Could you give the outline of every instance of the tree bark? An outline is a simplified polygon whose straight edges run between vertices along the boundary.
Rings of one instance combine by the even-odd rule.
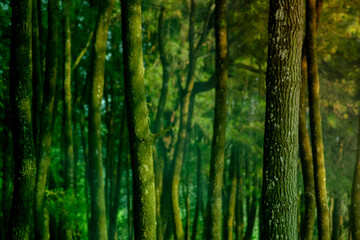
[[[312,149],[314,169],[314,173],[315,189],[318,221],[319,239],[324,240],[330,240],[330,226],[329,211],[327,199],[325,163],[324,159],[320,109],[319,82],[317,62],[316,44],[317,26],[317,18],[319,18],[321,8],[317,6],[321,4],[322,0],[307,0],[306,9],[306,37],[305,41],[308,67],[308,84],[309,96],[310,118],[310,122],[312,145]]]
[[[9,222],[6,239],[20,239],[25,240],[30,239],[32,222],[33,223],[32,212],[34,197],[36,170],[36,160],[33,141],[32,122],[31,116],[32,88],[31,34],[32,34],[31,22],[32,10],[32,0],[18,0],[12,2],[10,65],[10,98],[13,144],[15,167],[14,189]]]
[[[107,230],[105,200],[105,193],[103,175],[102,148],[100,128],[101,128],[101,103],[103,96],[105,64],[106,50],[106,44],[108,35],[108,31],[113,10],[114,0],[99,1],[97,20],[95,27],[93,42],[91,69],[91,74],[89,98],[89,118],[88,127],[89,133],[88,137],[89,151],[89,177],[91,201],[91,222],[90,226],[91,230],[90,238],[94,240],[98,239],[107,240]]]
[[[340,194],[336,192],[335,193],[334,208],[333,212],[332,221],[332,233],[331,240],[341,240],[342,238],[342,199]]]
[[[141,0],[121,0],[122,14],[122,32],[124,51],[124,66],[125,88],[128,127],[133,175],[133,195],[135,239],[156,239],[156,214],[155,191],[152,150],[153,138],[150,131],[148,121],[148,113],[145,96],[145,90],[143,76],[144,72],[142,51],[141,12]]]
[[[231,182],[230,189],[229,197],[227,206],[228,206],[225,220],[223,221],[226,221],[224,232],[224,240],[232,240],[233,238],[234,223],[235,219],[236,197],[237,184],[238,182],[237,171],[239,171],[237,168],[238,154],[238,150],[235,148],[238,146],[233,145],[231,151],[230,169],[230,173],[229,177]]]
[[[276,0],[270,0],[268,55],[266,107],[264,146],[263,173],[262,208],[262,213],[263,219],[261,229],[261,239],[297,239],[297,170],[299,106],[299,98],[301,79],[301,49],[297,46],[302,46],[303,36],[303,6],[302,1]]]
[[[307,82],[307,62],[305,49],[303,48],[302,58],[301,73],[301,78],[302,80],[300,92],[300,99],[299,122],[299,147],[301,163],[303,178],[304,185],[305,207],[305,212],[301,221],[301,227],[300,240],[312,240],[313,236],[313,232],[315,219],[315,209],[316,205],[315,192],[314,180],[313,161],[312,151],[310,141],[306,124],[306,103],[305,105]]]
[[[43,239],[49,239],[49,229],[47,224],[45,207],[46,209],[46,203],[44,197],[44,193],[46,185],[48,169],[50,164],[52,129],[52,124],[54,116],[54,107],[56,90],[57,68],[57,40],[58,36],[57,32],[58,0],[49,0],[48,5],[48,35],[46,57],[46,63],[43,102],[41,112],[40,127],[41,125],[37,153],[37,169],[36,178],[35,201],[34,218],[35,216],[35,238],[40,240]]]
[[[63,103],[64,125],[64,146],[65,154],[64,177],[64,189],[67,193],[67,196],[73,199],[74,197],[74,151],[73,144],[72,111],[72,106],[71,83],[71,60],[72,62],[71,53],[71,33],[70,18],[71,0],[63,0],[64,30],[64,73],[63,92],[64,99]],[[63,239],[72,240],[72,227],[70,222],[68,209],[64,209],[64,213],[63,220],[64,218],[62,233]]]

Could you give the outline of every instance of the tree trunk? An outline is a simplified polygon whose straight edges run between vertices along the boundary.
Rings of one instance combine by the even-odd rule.
[[[162,75],[163,80],[159,102],[157,109],[153,130],[154,133],[159,133],[161,126],[161,119],[163,118],[166,102],[168,90],[168,84],[170,77],[170,68],[168,60],[165,52],[164,45],[165,47],[164,38],[164,28],[163,24],[166,11],[164,7],[162,7],[160,13],[158,23],[158,45],[163,72]],[[156,155],[156,151],[153,151],[154,167],[155,171],[156,205],[157,232],[157,240],[163,240],[163,231],[161,215],[161,200],[163,176],[163,171],[164,163],[162,158]]]
[[[201,176],[202,160],[202,156],[200,147],[199,147],[197,143],[196,147],[197,153],[197,188],[196,201],[196,205],[195,210],[193,223],[192,230],[192,234],[191,238],[192,240],[196,240],[197,230],[198,222],[199,220],[200,210],[202,203],[202,189]],[[198,138],[201,139],[201,135],[199,134]]]
[[[310,121],[312,145],[312,150],[314,166],[314,173],[315,189],[317,210],[317,214],[319,234],[319,239],[324,240],[330,240],[330,226],[329,211],[327,199],[325,166],[323,148],[322,134],[320,109],[319,84],[318,70],[316,61],[317,57],[316,49],[317,19],[319,16],[319,9],[318,4],[321,4],[322,0],[307,0],[306,9],[306,40],[305,38],[308,68],[308,83],[309,97],[310,117]]]
[[[236,199],[235,214],[235,224],[236,222],[235,231],[235,239],[238,240],[242,240],[243,238],[244,222],[243,197],[243,193],[244,195],[243,188],[243,181],[241,169],[242,163],[241,165],[240,157],[240,153],[238,152],[236,153],[237,159],[236,158],[237,168],[237,173],[236,171],[237,179]],[[240,147],[238,143],[233,143],[236,147],[236,151],[239,151],[239,147]]]
[[[353,178],[351,196],[351,204],[349,209],[350,215],[350,225],[352,238],[355,240],[360,240],[360,213],[359,209],[360,203],[360,117],[359,115],[358,135],[357,152]]]
[[[41,112],[41,124],[37,154],[37,169],[36,178],[35,201],[35,208],[34,212],[35,222],[35,238],[40,240],[43,239],[49,239],[48,227],[44,209],[47,206],[44,198],[44,193],[46,185],[48,169],[50,164],[52,129],[52,124],[54,116],[54,107],[56,90],[57,68],[57,39],[58,35],[57,32],[58,0],[49,0],[48,5],[48,34],[46,58],[46,63],[43,102]]]
[[[64,0],[63,3],[64,25],[64,71],[63,94],[64,100],[63,98],[64,130],[64,148],[65,152],[64,177],[64,189],[67,193],[66,195],[72,199],[74,198],[74,157],[72,119],[72,110],[71,81],[71,33],[70,18],[71,0]],[[61,229],[62,233],[63,239],[72,240],[72,227],[70,222],[68,209],[64,209],[64,215],[63,217],[64,221],[62,225],[65,229]]]
[[[301,73],[301,78],[302,80],[300,92],[300,99],[299,122],[299,147],[304,186],[305,208],[305,212],[301,221],[301,227],[300,240],[312,240],[313,236],[314,223],[315,219],[315,209],[316,205],[314,180],[313,161],[312,151],[310,141],[306,124],[306,103],[305,105],[307,82],[307,61],[305,49],[303,48],[302,58]]]
[[[237,145],[233,145],[231,150],[230,171],[230,179],[231,183],[229,197],[228,202],[228,206],[225,220],[223,220],[227,223],[225,224],[226,228],[222,231],[224,231],[224,240],[232,240],[233,238],[233,232],[235,216],[236,198],[237,182],[238,178],[237,175],[237,171],[240,171],[237,168],[238,154],[238,150],[236,149]]]
[[[88,137],[89,151],[89,180],[91,200],[91,222],[90,226],[91,230],[91,239],[98,239],[107,240],[107,228],[105,202],[105,193],[103,177],[102,147],[100,130],[101,126],[101,103],[103,95],[105,66],[106,48],[106,44],[108,35],[108,31],[112,14],[114,0],[99,1],[97,20],[94,33],[93,44],[91,68],[91,74],[89,98],[89,118],[88,129],[89,133]]]
[[[297,175],[299,102],[299,98],[301,79],[301,49],[297,46],[302,46],[303,36],[303,8],[302,1],[274,0],[270,0],[268,55],[267,80],[266,111],[264,145],[263,174],[262,207],[262,213],[263,219],[261,229],[261,239],[297,239]]]
[[[33,63],[32,76],[33,89],[32,112],[33,130],[35,151],[39,150],[38,149],[38,145],[40,128],[41,110],[43,98],[43,75],[40,48],[39,22],[38,9],[38,4],[39,4],[37,0],[33,0],[32,9],[32,59]]]
[[[36,171],[36,159],[34,150],[31,113],[32,91],[32,73],[31,50],[31,38],[32,30],[31,26],[32,0],[19,0],[12,2],[10,65],[10,93],[11,115],[13,143],[15,169],[14,190],[6,239],[20,239],[25,240],[30,239],[32,222],[33,222],[32,213],[34,194]]]
[[[124,66],[125,88],[128,127],[133,175],[133,195],[135,239],[156,239],[156,213],[155,190],[152,150],[153,138],[150,131],[148,121],[148,113],[145,96],[145,90],[143,76],[144,72],[142,52],[141,4],[141,0],[121,0],[122,14],[122,28],[124,52]]]
[[[256,216],[257,208],[257,202],[256,189],[253,190],[253,191],[251,204],[249,210],[249,212],[247,216],[247,224],[244,237],[243,239],[246,240],[250,240],[252,237],[252,233],[254,228]]]
[[[340,195],[340,194],[335,192],[334,209],[332,219],[332,233],[331,240],[341,240],[342,238],[342,199]]]
[[[224,163],[226,122],[227,108],[226,104],[227,98],[227,55],[226,12],[226,0],[216,0],[215,13],[215,28],[216,50],[215,65],[216,69],[215,86],[215,108],[214,117],[213,134],[211,154],[208,199],[207,208],[206,233],[206,239],[221,239],[222,235],[221,227],[222,215],[222,198],[223,176]]]

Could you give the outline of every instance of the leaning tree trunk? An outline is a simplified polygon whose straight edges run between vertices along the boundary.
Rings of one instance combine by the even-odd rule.
[[[213,135],[211,153],[210,171],[207,210],[206,230],[205,234],[207,239],[221,239],[222,235],[221,223],[222,221],[222,198],[223,176],[224,163],[225,145],[226,120],[227,110],[226,102],[227,96],[227,54],[226,21],[226,0],[216,0],[215,11],[215,28],[216,50],[215,65],[216,69],[215,86],[215,109],[214,116]]]
[[[89,133],[88,137],[89,151],[89,180],[91,200],[91,220],[90,224],[91,232],[91,239],[98,239],[107,240],[107,225],[106,220],[105,193],[103,175],[102,149],[100,129],[101,127],[101,104],[103,95],[105,66],[106,48],[106,44],[108,35],[108,31],[112,14],[114,0],[99,1],[97,20],[94,33],[91,68],[91,76],[89,98],[89,120],[88,127]]]
[[[317,18],[319,17],[321,8],[317,6],[321,4],[322,0],[307,0],[306,5],[306,37],[305,42],[308,67],[308,84],[309,96],[310,118],[310,122],[314,170],[315,192],[316,196],[318,231],[319,229],[319,239],[324,240],[330,240],[330,226],[329,211],[327,199],[326,180],[325,164],[324,159],[321,122],[319,89],[319,79],[318,74],[316,46],[317,24]]]
[[[297,239],[297,174],[299,103],[299,98],[301,79],[300,72],[301,58],[301,49],[297,46],[302,46],[303,36],[303,6],[302,1],[276,0],[270,0],[268,57],[267,78],[266,112],[264,144],[263,175],[262,206],[262,213],[263,219],[261,229],[261,239]]]
[[[10,65],[10,96],[13,145],[15,165],[15,176],[13,197],[7,234],[6,239],[20,239],[25,240],[30,239],[31,233],[31,228],[33,221],[32,212],[34,196],[36,165],[36,161],[33,142],[32,122],[31,115],[32,89],[31,35],[32,31],[31,24],[32,0],[17,0],[12,2],[11,34]]]
[[[144,72],[142,51],[141,4],[141,0],[121,0],[122,14],[122,34],[124,50],[124,67],[125,89],[128,127],[133,175],[133,192],[135,239],[147,239],[151,240],[156,239],[156,216],[155,189],[152,150],[153,138],[150,131],[148,121],[148,112],[146,103],[144,82],[143,78]]]
[[[49,232],[45,208],[46,208],[46,203],[44,198],[44,194],[47,180],[47,174],[50,163],[52,128],[56,88],[57,70],[57,36],[58,38],[57,30],[58,0],[49,0],[48,5],[48,34],[46,58],[46,63],[43,102],[41,112],[39,142],[37,148],[37,169],[36,178],[35,201],[34,218],[35,216],[35,238],[40,240],[43,239],[49,239]]]

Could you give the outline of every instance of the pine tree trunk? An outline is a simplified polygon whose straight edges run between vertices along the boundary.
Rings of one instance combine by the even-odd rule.
[[[307,79],[307,62],[306,53],[303,48],[302,58],[301,73],[301,78],[302,80],[300,92],[300,99],[299,122],[299,147],[304,186],[305,206],[305,212],[301,221],[301,231],[300,236],[301,240],[312,240],[313,236],[313,232],[315,219],[315,209],[316,205],[315,192],[314,180],[313,161],[312,151],[310,141],[306,124],[306,108],[305,101],[306,97]]]
[[[18,0],[12,2],[10,65],[10,93],[11,115],[13,143],[15,169],[14,190],[6,239],[20,239],[25,240],[30,239],[32,230],[31,228],[33,220],[32,213],[34,195],[36,171],[36,160],[33,142],[32,121],[31,117],[32,87],[31,37],[32,31],[31,25],[32,0]]]
[[[261,239],[281,239],[297,239],[297,175],[299,104],[299,98],[301,79],[301,49],[303,38],[303,6],[302,1],[276,0],[270,0],[269,28],[268,59],[267,75],[266,79],[267,85],[264,148],[263,171],[262,210],[262,214]]]
[[[211,153],[209,185],[207,209],[206,232],[206,239],[221,239],[222,235],[221,223],[222,219],[222,198],[223,176],[224,163],[225,143],[226,122],[227,108],[226,104],[227,94],[227,55],[226,12],[226,0],[215,0],[215,28],[216,50],[215,65],[216,69],[215,86],[215,109],[214,116],[213,135]]]
[[[310,122],[312,145],[312,149],[314,168],[314,176],[317,211],[317,218],[319,234],[319,239],[324,240],[330,240],[330,226],[329,211],[327,199],[325,165],[323,149],[321,118],[320,110],[319,81],[317,63],[316,43],[317,27],[317,18],[319,18],[319,7],[316,6],[322,1],[320,0],[307,0],[306,9],[306,37],[305,41],[308,67],[308,84],[309,96],[310,118]]]
[[[91,200],[91,221],[90,228],[91,232],[90,237],[94,240],[98,239],[107,240],[107,231],[105,199],[105,193],[103,177],[102,146],[100,130],[101,126],[101,103],[103,96],[105,64],[106,50],[106,44],[108,35],[108,31],[113,10],[114,0],[108,0],[99,2],[97,20],[94,33],[91,68],[91,74],[89,98],[89,116],[88,129],[89,133],[88,137],[89,151],[89,180]]]
[[[122,14],[122,28],[124,52],[124,66],[125,88],[128,127],[133,175],[133,192],[135,239],[156,239],[156,214],[155,191],[154,175],[152,149],[153,139],[149,128],[148,119],[148,113],[145,96],[145,90],[143,76],[144,72],[142,52],[141,11],[141,0],[121,0]]]
[[[52,134],[52,126],[54,114],[54,109],[56,89],[57,71],[57,39],[58,35],[57,32],[58,0],[49,0],[48,5],[48,35],[46,57],[46,63],[43,102],[41,111],[39,143],[37,149],[37,162],[38,160],[36,178],[35,201],[35,208],[34,212],[35,222],[35,238],[40,240],[45,239],[49,239],[49,231],[45,208],[46,208],[46,202],[44,198],[44,193],[46,185],[48,169],[50,165],[51,144]]]

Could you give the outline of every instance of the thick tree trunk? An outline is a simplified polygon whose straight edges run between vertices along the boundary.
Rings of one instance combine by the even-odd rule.
[[[91,74],[89,98],[89,118],[88,129],[89,133],[88,137],[89,151],[89,180],[91,200],[91,222],[90,226],[91,232],[90,237],[94,240],[98,239],[107,240],[107,230],[105,200],[105,193],[103,175],[102,148],[100,129],[101,127],[101,103],[103,95],[105,66],[106,48],[106,44],[108,35],[108,31],[112,14],[114,0],[99,1],[97,20],[94,33],[91,68]]]
[[[141,13],[141,0],[121,0],[122,14],[122,28],[124,52],[124,66],[125,88],[128,127],[133,175],[133,194],[135,239],[156,239],[156,214],[155,191],[152,150],[153,138],[150,131],[148,121],[148,112],[146,104],[144,83],[143,76],[144,72],[142,52]]]
[[[270,0],[270,6],[267,81],[266,111],[264,145],[263,176],[262,205],[262,214],[261,239],[297,239],[297,174],[299,103],[299,98],[301,79],[301,49],[297,46],[302,46],[303,36],[303,6],[302,1],[276,0]]]
[[[317,63],[316,43],[317,27],[317,21],[321,8],[319,8],[317,4],[321,4],[322,0],[307,0],[306,5],[306,37],[305,41],[308,67],[308,83],[309,97],[310,117],[310,121],[312,145],[312,149],[314,168],[314,176],[317,211],[317,218],[319,234],[319,239],[324,240],[330,240],[330,226],[329,211],[327,199],[325,165],[323,149],[321,118],[320,110],[319,81]]]
[[[13,143],[15,169],[14,190],[6,239],[20,239],[25,240],[30,239],[32,222],[33,222],[32,213],[34,194],[36,171],[36,160],[33,142],[32,121],[31,117],[32,87],[31,37],[32,31],[31,25],[32,0],[18,0],[12,2],[10,65],[10,93],[11,115]]]
[[[34,218],[35,216],[35,238],[40,240],[45,239],[49,239],[48,223],[46,217],[46,213],[44,210],[46,207],[46,203],[44,197],[44,193],[46,185],[48,169],[50,164],[52,130],[52,126],[54,114],[54,108],[56,88],[57,70],[57,40],[58,36],[57,32],[58,0],[49,0],[48,5],[48,34],[46,58],[46,63],[43,102],[41,112],[41,125],[37,154],[37,169],[36,178],[35,201]]]
[[[305,206],[305,212],[301,221],[300,240],[312,240],[313,236],[313,232],[315,219],[315,209],[316,205],[315,192],[314,180],[313,161],[312,151],[310,141],[306,124],[306,103],[305,105],[307,82],[307,62],[306,53],[303,48],[302,58],[301,73],[301,78],[302,80],[300,92],[300,99],[299,122],[299,147],[304,186]]]
[[[64,100],[63,98],[64,130],[64,148],[65,152],[64,179],[64,190],[67,191],[67,196],[74,199],[74,157],[72,119],[72,107],[71,84],[71,33],[70,18],[71,0],[63,0],[64,27],[64,73],[63,92]],[[64,209],[64,218],[62,233],[63,239],[72,240],[72,228],[69,217],[68,209]]]

